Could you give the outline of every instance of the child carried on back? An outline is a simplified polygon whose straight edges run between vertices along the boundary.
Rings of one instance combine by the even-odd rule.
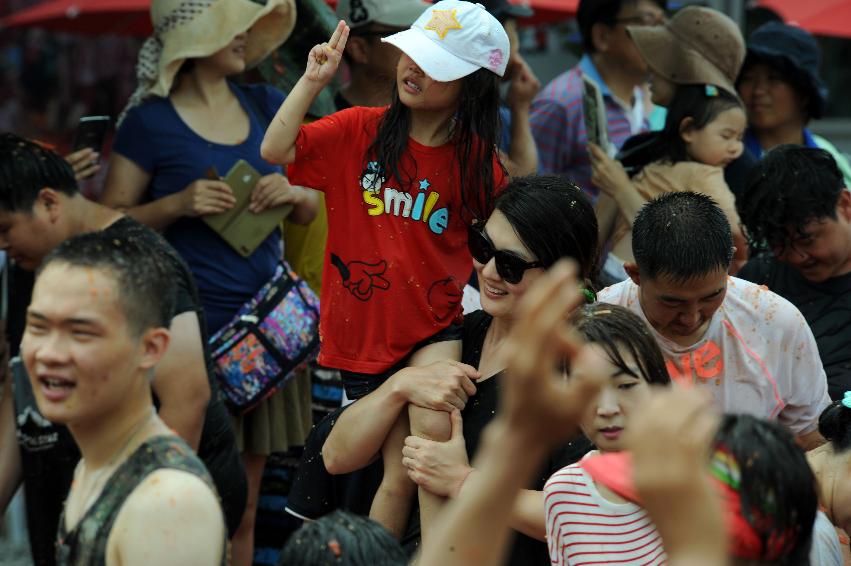
[[[731,270],[734,274],[747,259],[747,247],[735,206],[735,198],[724,180],[723,169],[742,154],[746,118],[741,100],[725,90],[711,85],[684,85],[679,87],[669,107],[664,129],[647,151],[652,157],[652,162],[628,176],[621,164],[607,156],[597,145],[589,144],[594,184],[614,200],[602,199],[597,208],[601,241],[610,243],[610,252],[603,269],[608,277],[620,281],[626,278],[622,264],[634,261],[631,244],[631,227],[638,210],[651,199],[664,193],[688,190],[705,194],[717,202],[730,221],[737,250]]]

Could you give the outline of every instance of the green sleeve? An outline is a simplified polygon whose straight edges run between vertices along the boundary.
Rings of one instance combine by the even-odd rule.
[[[839,169],[843,175],[847,187],[851,188],[851,167],[845,154],[840,151],[830,142],[821,136],[813,135],[813,138],[818,147],[825,150],[831,154],[835,160]]]

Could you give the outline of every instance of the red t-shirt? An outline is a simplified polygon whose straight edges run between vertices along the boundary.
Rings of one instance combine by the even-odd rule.
[[[412,185],[404,186],[381,171],[376,162],[366,162],[367,150],[375,138],[379,119],[386,109],[354,107],[301,127],[296,143],[296,161],[287,169],[291,182],[325,192],[329,230],[323,272],[321,295],[322,312],[320,326],[321,346],[319,362],[326,366],[367,374],[381,373],[409,355],[417,343],[448,327],[461,312],[462,289],[471,274],[472,262],[466,246],[466,225],[461,216],[461,197],[454,146],[426,147],[410,139],[400,170],[414,172]],[[494,163],[495,187],[502,187],[505,181],[501,167]]]

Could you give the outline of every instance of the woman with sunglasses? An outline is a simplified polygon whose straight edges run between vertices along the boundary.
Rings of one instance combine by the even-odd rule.
[[[590,202],[576,186],[559,176],[528,176],[514,179],[495,201],[495,210],[487,221],[475,224],[470,229],[468,243],[481,291],[482,310],[465,315],[462,342],[462,360],[436,363],[425,367],[404,369],[395,374],[376,390],[348,407],[338,418],[322,449],[325,467],[333,474],[347,473],[362,468],[380,454],[381,445],[395,418],[408,404],[452,412],[453,437],[450,443],[463,453],[464,463],[478,448],[481,433],[496,411],[501,373],[504,367],[499,355],[499,350],[515,319],[517,303],[529,287],[560,258],[571,257],[578,263],[581,280],[590,281],[597,264],[597,222]],[[510,564],[547,564],[547,545],[521,535],[514,546]],[[553,472],[579,459],[590,447],[586,440],[576,440],[554,456],[546,472]],[[550,473],[544,473],[530,488],[541,490]],[[593,302],[593,293],[588,290],[589,300]]]

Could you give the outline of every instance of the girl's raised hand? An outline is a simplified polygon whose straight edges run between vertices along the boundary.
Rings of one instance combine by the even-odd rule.
[[[341,20],[328,42],[314,46],[309,53],[306,70],[304,76],[309,80],[326,86],[335,75],[340,62],[346,45],[350,30],[349,26]]]

